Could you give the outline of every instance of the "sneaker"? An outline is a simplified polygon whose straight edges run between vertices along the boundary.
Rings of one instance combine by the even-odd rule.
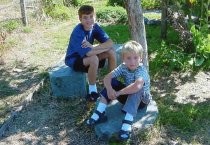
[[[89,94],[86,96],[86,100],[90,102],[96,102],[99,97],[99,94],[95,92],[91,92],[91,94]]]

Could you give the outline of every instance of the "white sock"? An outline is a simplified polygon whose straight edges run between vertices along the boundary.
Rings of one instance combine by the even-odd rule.
[[[124,123],[123,124],[121,129],[125,131],[131,131],[131,129],[132,129],[130,124]],[[132,115],[128,113],[126,113],[125,120],[132,121],[133,121],[133,115]]]
[[[103,113],[105,110],[107,106],[108,105],[101,102],[100,101],[97,108],[97,112],[98,111],[101,113]],[[100,119],[99,118],[98,114],[94,113],[93,114],[91,117],[92,119],[96,120]]]
[[[97,92],[97,89],[96,84],[92,85],[89,84],[89,94],[91,94],[91,92]]]

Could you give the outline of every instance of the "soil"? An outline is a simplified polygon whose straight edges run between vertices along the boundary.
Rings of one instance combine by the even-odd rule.
[[[0,145],[10,144],[13,145],[38,144],[67,145],[65,144],[78,145],[84,145],[88,144],[97,145],[109,144],[108,142],[97,140],[93,130],[86,127],[83,122],[90,113],[94,105],[86,103],[82,96],[75,99],[62,99],[51,96],[50,91],[49,79],[46,77],[44,84],[37,93],[34,94],[33,99],[18,115],[5,133],[4,137],[0,141]],[[57,23],[55,27],[47,29],[44,27],[34,27],[32,32],[29,33],[25,33],[19,30],[8,35],[8,38],[17,38],[20,44],[16,45],[5,52],[0,65],[1,78],[0,81],[5,81],[7,91],[3,93],[0,99],[4,99],[4,102],[16,98],[10,105],[13,109],[21,104],[25,97],[32,91],[31,89],[39,83],[43,77],[40,72],[41,71],[45,72],[58,62],[65,53],[65,49],[58,51],[51,51],[52,43],[53,40],[44,35],[49,32],[58,31],[60,27],[72,25],[69,23]],[[210,72],[201,71],[197,73],[190,72],[184,73],[177,73],[175,72],[168,76],[161,76],[151,80],[152,91],[155,100],[160,98],[164,98],[173,95],[175,103],[184,104],[190,103],[196,105],[210,102]],[[209,121],[207,121],[203,131],[196,132],[195,134],[188,136],[178,132],[177,129],[171,126],[164,126],[160,128],[151,128],[146,136],[150,139],[148,140],[140,140],[144,134],[140,138],[137,136],[133,136],[130,144],[186,144],[193,143],[193,139],[195,140],[195,144],[210,144],[210,132]],[[39,51],[44,52],[44,56],[35,55]]]

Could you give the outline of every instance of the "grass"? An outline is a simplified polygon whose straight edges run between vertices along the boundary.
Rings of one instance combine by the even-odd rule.
[[[129,32],[128,27],[127,25],[123,25],[119,24],[121,25],[108,25],[103,27],[105,31],[109,34],[110,38],[117,44],[118,42],[118,44],[122,44],[129,40],[130,40],[130,36]]]
[[[151,20],[151,19],[155,19],[160,20],[161,18],[161,13],[145,13],[143,14],[144,16],[145,17]]]

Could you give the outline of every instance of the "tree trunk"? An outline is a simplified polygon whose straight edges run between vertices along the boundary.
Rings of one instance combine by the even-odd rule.
[[[149,70],[148,57],[147,45],[146,36],[146,32],[145,30],[144,19],[141,4],[141,0],[125,0],[125,7],[128,15],[129,27],[132,39],[140,43],[142,46],[144,50],[144,54],[143,63],[146,67],[148,71]]]
[[[162,10],[161,14],[162,12],[161,17],[161,37],[162,39],[166,39],[167,37],[167,10],[168,0],[162,0]]]

